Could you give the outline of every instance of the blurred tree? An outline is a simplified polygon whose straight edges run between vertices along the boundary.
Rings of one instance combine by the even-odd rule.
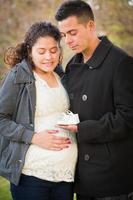
[[[36,21],[47,20],[51,21],[55,23],[54,17],[55,11],[64,0],[37,0],[39,1],[33,0],[0,0],[0,23],[1,21],[0,31],[0,75],[3,74],[3,67],[4,66],[3,59],[3,53],[8,46],[15,45],[19,42],[23,40],[23,36],[30,25]],[[96,16],[96,20],[98,27],[97,31],[99,35],[105,34],[115,43],[124,49],[130,54],[133,55],[133,26],[132,28],[133,20],[132,14],[133,12],[133,4],[132,0],[91,0],[86,0],[86,2],[90,3],[94,10]],[[64,67],[68,59],[73,53],[65,47],[64,50]]]
[[[98,32],[101,36],[101,34],[105,34],[116,44],[127,51],[130,55],[133,55],[133,25],[132,27],[133,21],[133,1],[131,5],[131,0],[130,1],[126,0],[108,0],[110,1],[102,0],[93,0],[93,5],[96,17],[97,25],[98,23]]]
[[[1,45],[0,52],[0,72],[1,72],[3,64],[3,53],[7,47],[14,45],[15,45],[19,42],[23,41],[23,37],[26,31],[30,25],[36,21],[41,21],[46,20],[54,22],[54,15],[55,11],[59,5],[62,1],[63,0],[53,0],[55,1],[49,0],[45,0],[47,1],[41,0],[37,0],[39,1],[33,0],[24,0],[26,1],[20,0],[0,0],[0,20],[1,24],[0,29],[0,47]]]

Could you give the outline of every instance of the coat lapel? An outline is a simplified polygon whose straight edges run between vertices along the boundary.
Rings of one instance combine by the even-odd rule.
[[[32,118],[34,118],[32,120],[34,121],[35,110],[36,106],[36,93],[35,86],[35,82],[32,82],[26,85],[26,87],[28,92],[30,103],[32,110],[33,114]]]
[[[16,78],[14,83],[17,84],[24,84],[24,86],[27,90],[29,98],[32,111],[33,114],[32,119],[34,121],[35,110],[36,102],[36,95],[35,82],[35,78],[33,74],[33,72],[30,65],[24,60],[22,62],[17,65],[19,66],[16,66]]]

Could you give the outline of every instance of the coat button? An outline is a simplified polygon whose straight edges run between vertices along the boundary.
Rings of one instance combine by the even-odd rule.
[[[93,69],[93,67],[91,66],[89,66],[89,69]]]
[[[87,161],[90,159],[90,156],[87,154],[84,155],[84,160]]]
[[[21,159],[16,162],[22,163],[22,160]]]
[[[85,101],[87,100],[87,95],[85,94],[83,95],[82,96],[82,100]]]
[[[74,94],[72,93],[70,93],[69,97],[70,99],[74,99]]]

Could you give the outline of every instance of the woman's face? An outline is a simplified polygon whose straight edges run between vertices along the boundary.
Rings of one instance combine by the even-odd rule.
[[[46,37],[40,37],[33,46],[31,52],[31,54],[32,60],[35,66],[35,70],[38,70],[44,72],[52,72],[55,68],[59,62],[60,53],[60,49],[57,41],[53,38],[49,36],[44,36]]]

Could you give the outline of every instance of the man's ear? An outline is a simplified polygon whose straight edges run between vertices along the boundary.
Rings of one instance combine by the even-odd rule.
[[[96,25],[94,21],[93,20],[89,20],[87,24],[87,27],[89,31],[95,31],[96,29]]]

